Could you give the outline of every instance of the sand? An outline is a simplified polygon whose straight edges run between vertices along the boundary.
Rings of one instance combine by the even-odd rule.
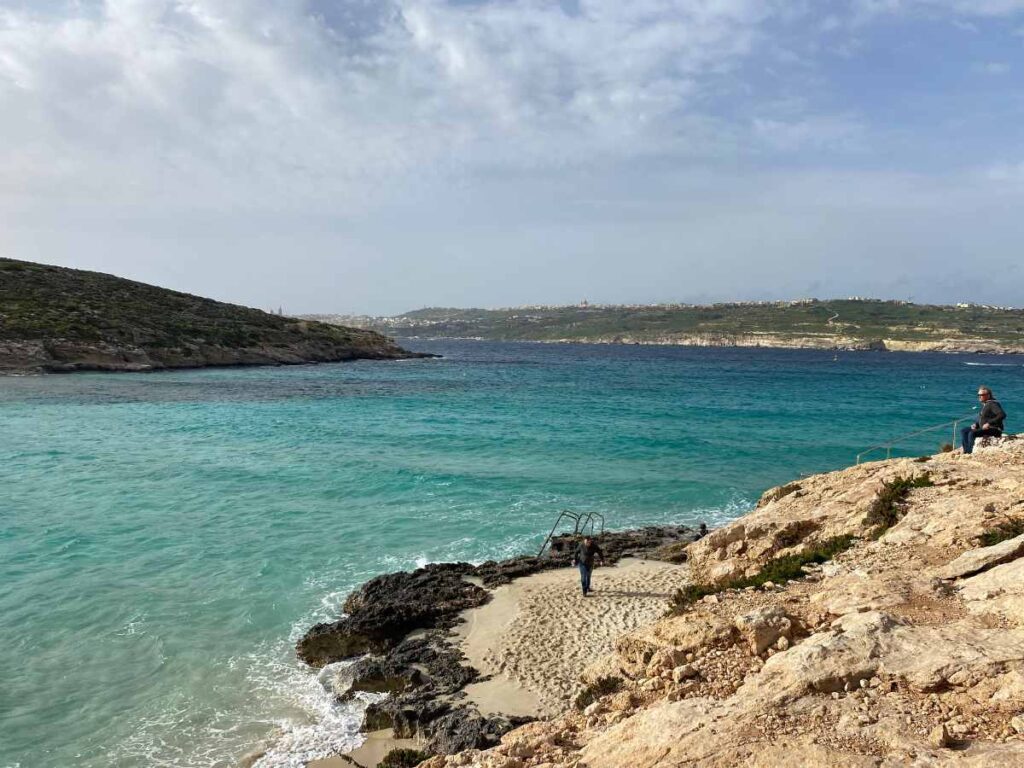
[[[494,679],[467,687],[467,693],[483,712],[543,716],[563,712],[580,688],[579,674],[586,666],[611,652],[617,637],[664,614],[673,591],[686,583],[687,567],[659,562],[628,559],[613,567],[595,569],[592,584],[595,592],[585,599],[580,593],[578,572],[574,569],[561,569],[533,575],[495,589],[493,600],[482,607],[466,611],[456,633],[460,646],[472,665]]]
[[[368,733],[364,743],[358,748],[342,756],[316,760],[307,763],[307,768],[354,768],[358,766],[365,768],[374,768],[390,750],[400,748],[421,749],[423,745],[411,739],[395,739],[391,730],[387,729]]]

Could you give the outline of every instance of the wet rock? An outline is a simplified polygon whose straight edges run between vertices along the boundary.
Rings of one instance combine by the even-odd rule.
[[[410,573],[402,572],[381,576],[369,581],[347,599],[344,608],[349,615],[339,621],[314,625],[298,643],[297,652],[300,659],[314,667],[367,653],[379,653],[395,645],[410,632],[416,629],[453,626],[460,611],[484,604],[491,598],[487,591],[466,581],[464,577],[473,571],[473,566],[466,563],[431,565]]]

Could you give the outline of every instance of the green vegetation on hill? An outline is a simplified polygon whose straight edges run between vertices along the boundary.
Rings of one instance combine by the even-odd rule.
[[[261,364],[340,360],[361,357],[401,357],[406,355],[388,339],[374,332],[278,316],[250,308],[224,303],[103,274],[0,258],[0,369],[36,370],[133,369],[231,364]]]
[[[718,304],[706,306],[678,305],[533,307],[491,310],[438,308],[422,309],[391,318],[352,318],[348,321],[401,336],[469,337],[496,340],[576,341],[784,346],[963,350],[1024,351],[1024,310],[974,306],[919,305],[905,302],[852,299],[844,300]]]

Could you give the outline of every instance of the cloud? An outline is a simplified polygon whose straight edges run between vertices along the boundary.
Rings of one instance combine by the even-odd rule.
[[[0,168],[16,174],[23,191],[91,196],[99,191],[129,201],[143,191],[158,198],[186,187],[201,197],[245,199],[265,185],[284,197],[377,184],[391,174],[430,167],[436,160],[454,167],[527,167],[609,155],[613,157],[703,150],[716,117],[701,107],[760,45],[764,25],[782,13],[780,3],[749,0],[582,0],[574,6],[543,1],[450,3],[442,0],[383,0],[340,3],[257,0],[112,0],[61,6],[67,14],[0,10],[0,121],[5,141],[0,153]]]
[[[808,150],[837,150],[846,152],[864,149],[866,130],[862,123],[854,118],[843,116],[813,116],[793,121],[785,121],[762,118],[755,118],[753,122],[754,135],[769,147],[786,153]]]
[[[1008,73],[1011,69],[1010,65],[1004,62],[988,61],[990,62],[980,62],[972,65],[972,70],[977,73],[994,76],[998,76]]]

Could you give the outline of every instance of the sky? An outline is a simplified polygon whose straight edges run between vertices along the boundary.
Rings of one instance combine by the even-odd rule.
[[[110,273],[246,305],[302,312],[393,314],[425,306],[512,306],[524,304],[690,302],[852,296],[1024,306],[1024,0],[0,0],[0,255]]]

